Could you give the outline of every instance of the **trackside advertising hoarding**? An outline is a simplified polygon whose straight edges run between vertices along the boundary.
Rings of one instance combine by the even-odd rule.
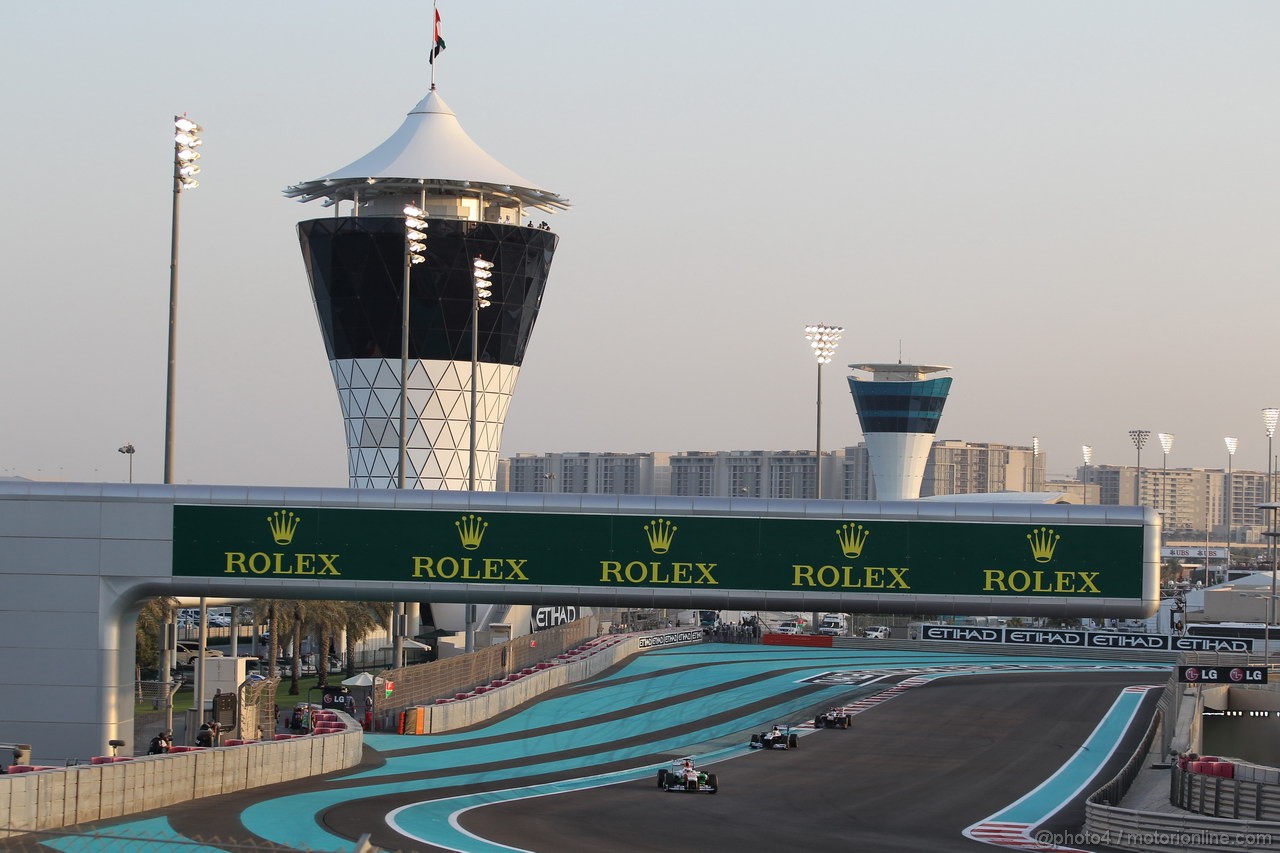
[[[1210,651],[1247,653],[1253,651],[1253,640],[1247,638],[1096,632],[1046,628],[1017,628],[937,625],[920,625],[918,638],[925,640],[1041,646],[1060,646],[1087,649],[1109,649],[1196,652]]]
[[[490,600],[577,603],[667,599],[712,604],[802,604],[847,610],[855,602],[881,601],[881,609],[920,613],[927,602],[947,602],[946,612],[1028,613],[1018,602],[1081,606],[1080,613],[1123,613],[1149,610],[1156,561],[1148,558],[1150,528],[1141,524],[1048,524],[751,516],[671,515],[194,505],[174,506],[173,576],[306,583],[388,582],[426,587],[437,600],[479,600],[487,588]]]

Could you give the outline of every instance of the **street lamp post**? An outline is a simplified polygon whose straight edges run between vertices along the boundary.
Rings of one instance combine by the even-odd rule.
[[[822,498],[821,422],[822,388],[821,376],[823,364],[830,362],[842,335],[843,327],[820,324],[805,326],[806,338],[809,342],[817,361],[816,430],[815,449],[816,462],[815,481],[815,498]]]
[[[1142,474],[1141,461],[1141,452],[1146,442],[1150,435],[1150,431],[1141,429],[1129,430],[1129,435],[1132,440],[1137,451],[1137,472],[1135,482],[1134,505],[1137,506],[1141,504],[1140,497],[1141,478]]]
[[[414,205],[406,205],[403,209],[405,220],[405,257],[402,293],[401,363],[399,413],[399,449],[397,483],[398,489],[405,489],[407,484],[408,406],[408,368],[409,360],[411,275],[413,266],[425,262],[427,224],[422,210]]]
[[[471,379],[468,484],[468,491],[475,491],[477,410],[478,360],[478,329],[479,309],[490,306],[489,297],[493,294],[490,290],[493,264],[478,255],[473,262],[473,274],[474,282],[472,306],[471,339]]]
[[[128,457],[129,483],[132,484],[133,480],[133,456],[135,452],[135,447],[130,443],[129,443],[117,449],[119,453],[124,454]]]
[[[1224,563],[1225,568],[1229,575],[1231,563],[1230,558],[1230,551],[1232,539],[1233,507],[1233,493],[1232,470],[1233,457],[1238,447],[1238,439],[1234,437],[1225,437],[1224,440],[1228,454],[1227,476],[1225,485],[1226,497],[1226,545]]]
[[[1162,517],[1167,515],[1167,456],[1171,451],[1174,439],[1174,434],[1159,433],[1158,438],[1162,448],[1163,454],[1162,471],[1160,495],[1160,509]]]
[[[1084,465],[1083,503],[1087,505],[1089,478],[1089,467],[1092,458],[1093,450],[1092,445],[1083,445],[1082,450]]]
[[[1276,594],[1266,596],[1254,593],[1253,598],[1267,601],[1267,606],[1264,610],[1264,662],[1269,665],[1269,644],[1270,626],[1274,618]],[[1260,505],[1259,509],[1270,507],[1274,513],[1275,505]],[[1263,535],[1280,535],[1280,533],[1273,530]],[[1248,597],[1248,593],[1237,593],[1242,597]]]
[[[174,468],[173,464],[175,423],[176,343],[180,217],[180,200],[182,191],[200,186],[195,177],[201,170],[197,162],[202,155],[195,149],[202,145],[200,126],[184,116],[174,116],[175,142],[172,209],[171,218],[171,254],[169,300],[168,355],[166,395],[165,432],[163,475],[165,484],[173,484]]]

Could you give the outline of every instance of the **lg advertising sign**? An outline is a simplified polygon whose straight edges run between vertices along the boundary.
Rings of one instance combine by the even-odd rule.
[[[1220,666],[1179,666],[1178,671],[1179,682],[1191,684],[1268,684],[1268,671],[1266,666],[1240,666],[1236,667]]]

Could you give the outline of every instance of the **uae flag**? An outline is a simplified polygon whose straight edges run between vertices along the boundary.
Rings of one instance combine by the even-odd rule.
[[[441,19],[437,8],[435,11],[433,46],[430,61],[433,64],[436,57],[445,49],[446,45],[441,35]]]

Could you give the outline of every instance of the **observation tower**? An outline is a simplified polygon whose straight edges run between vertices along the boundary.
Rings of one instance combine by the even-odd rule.
[[[943,409],[952,381],[951,377],[926,378],[928,374],[952,369],[941,365],[879,364],[849,364],[851,370],[871,373],[871,380],[851,375],[848,380],[869,454],[877,500],[918,500],[925,469]]]
[[[304,203],[319,199],[334,215],[298,223],[298,236],[345,423],[351,488],[394,488],[400,479],[402,356],[406,359],[405,488],[493,490],[504,422],[540,306],[558,239],[541,216],[570,207],[568,200],[520,176],[484,151],[465,131],[436,89],[433,79],[431,90],[408,114],[398,129],[372,151],[325,176],[286,187],[283,194]],[[488,296],[477,297],[475,259],[493,263]],[[425,239],[406,237],[406,206],[418,209]],[[474,470],[471,464],[472,387],[475,391]],[[407,352],[402,346],[407,305]]]

